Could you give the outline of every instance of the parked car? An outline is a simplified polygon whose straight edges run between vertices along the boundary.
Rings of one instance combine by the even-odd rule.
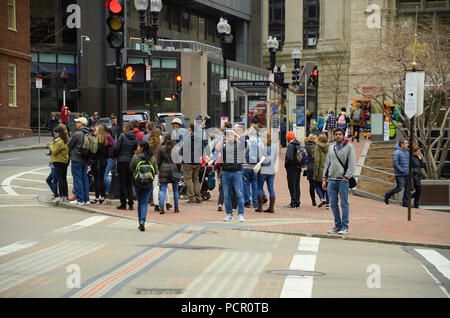
[[[138,120],[139,124],[139,128],[141,131],[145,131],[145,126],[146,124],[149,120],[149,112],[145,110],[129,110],[122,112],[123,120],[124,123],[129,122],[133,120]]]
[[[109,129],[111,129],[112,125],[112,121],[110,117],[103,117],[105,118],[100,118],[97,120],[97,124],[99,124],[103,125]]]

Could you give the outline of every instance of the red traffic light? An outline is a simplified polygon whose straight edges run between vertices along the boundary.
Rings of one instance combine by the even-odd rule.
[[[318,76],[318,71],[317,70],[313,70],[312,73],[313,76],[316,77]]]
[[[105,4],[105,5],[111,12],[116,13],[116,14],[121,12],[123,9],[123,0],[107,0]]]
[[[182,76],[180,75],[179,75],[176,77],[176,81],[179,82],[183,81],[182,80]]]
[[[172,93],[171,96],[172,101],[174,101],[176,98],[176,94]]]

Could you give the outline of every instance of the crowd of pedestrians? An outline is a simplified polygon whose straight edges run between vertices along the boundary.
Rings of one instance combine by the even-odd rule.
[[[118,133],[116,121],[110,129],[98,123],[98,113],[88,119],[82,116],[74,119],[75,128],[70,138],[66,123],[61,123],[53,127],[52,132],[55,141],[48,143],[51,172],[47,179],[55,200],[68,201],[75,205],[104,204],[111,190],[110,171],[116,171],[120,204],[118,210],[134,210],[134,197],[136,197],[140,231],[144,231],[149,206],[154,206],[154,211],[164,214],[172,208],[169,197],[173,196],[173,213],[180,213],[179,199],[184,187],[189,204],[201,204],[204,199],[204,175],[216,177],[219,193],[217,210],[222,211],[224,206],[226,214],[224,221],[232,221],[236,212],[240,222],[245,222],[244,209],[252,208],[258,213],[276,213],[275,205],[276,197],[274,182],[278,167],[280,148],[287,147],[285,155],[286,184],[290,195],[290,203],[283,208],[300,209],[300,178],[304,176],[308,180],[311,205],[331,209],[334,217],[334,227],[328,233],[349,234],[349,213],[348,194],[355,167],[355,149],[347,138],[350,125],[357,126],[360,114],[351,113],[349,118],[344,107],[336,118],[333,111],[319,113],[315,131],[300,142],[293,131],[286,131],[286,120],[282,120],[280,134],[273,135],[256,123],[251,123],[247,129],[240,123],[233,126],[231,122],[224,123],[217,134],[207,134],[201,116],[186,128],[178,118],[172,120],[170,133],[162,133],[159,125],[149,121],[142,132],[138,121],[125,122],[122,131]],[[392,195],[404,189],[403,203],[405,207],[408,194],[408,142],[405,138],[397,145],[393,157],[396,180],[396,187],[385,194],[386,205]],[[420,194],[420,176],[424,163],[416,146],[413,161],[415,200],[414,206],[417,207]],[[69,199],[67,177],[69,162],[73,179],[73,198]],[[90,200],[90,191],[95,193],[95,199]],[[90,174],[93,178],[92,184],[94,189],[90,188]]]

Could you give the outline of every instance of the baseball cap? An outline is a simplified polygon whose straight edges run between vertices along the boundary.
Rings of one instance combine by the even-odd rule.
[[[172,124],[177,123],[181,125],[182,125],[182,123],[180,119],[179,118],[175,118],[172,120]]]
[[[82,117],[74,119],[75,122],[80,122],[84,125],[87,126],[88,124],[88,122],[86,118]]]

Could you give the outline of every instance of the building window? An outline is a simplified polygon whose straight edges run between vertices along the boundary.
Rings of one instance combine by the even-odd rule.
[[[284,42],[285,34],[285,0],[269,0],[269,34],[277,37],[278,41],[282,43]]]
[[[188,35],[189,33],[189,24],[190,26],[189,12],[184,9],[183,8],[182,19],[182,33]]]
[[[16,9],[15,0],[9,0],[7,1],[8,7],[8,28],[12,30],[16,30]]]
[[[9,97],[9,106],[13,107],[17,107],[17,100],[16,73],[16,64],[9,64],[8,67],[8,77]]]
[[[206,21],[204,17],[199,17],[198,23],[199,29],[199,39],[201,40],[205,40],[205,39],[206,31],[205,33],[206,25]]]
[[[302,3],[304,3],[303,28],[304,32],[303,37],[304,41],[303,46],[304,49],[312,49],[317,47],[318,38],[319,36],[320,14],[320,6],[318,0],[306,0]]]

